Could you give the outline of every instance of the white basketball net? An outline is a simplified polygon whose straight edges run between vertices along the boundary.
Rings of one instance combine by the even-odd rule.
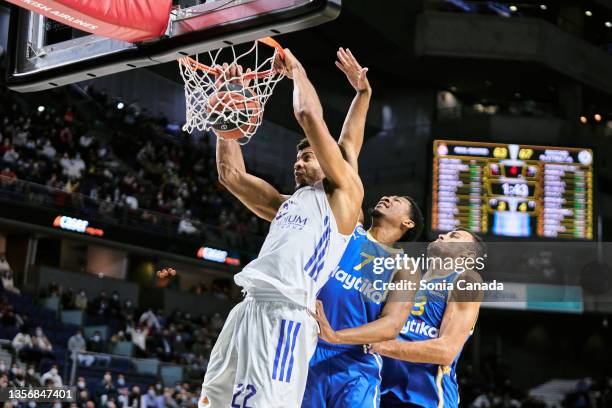
[[[220,128],[229,127],[238,129],[244,136],[238,142],[242,144],[247,143],[261,125],[265,105],[278,82],[284,78],[284,74],[274,71],[274,61],[279,50],[257,40],[247,51],[239,54],[234,46],[205,53],[203,57],[194,59],[187,57],[179,59],[180,72],[185,84],[186,110],[186,122],[182,130],[192,133],[196,129],[202,131],[213,131]],[[221,55],[223,50],[227,60],[227,50],[231,50],[233,61],[224,69]],[[242,66],[243,70],[242,74],[231,75],[230,70],[232,64]],[[260,109],[241,109],[247,106],[256,106]],[[219,99],[219,92],[225,95]],[[235,92],[227,92],[229,88]]]

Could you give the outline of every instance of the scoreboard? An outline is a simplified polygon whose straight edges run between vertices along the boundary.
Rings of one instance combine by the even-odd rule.
[[[441,232],[460,227],[485,235],[516,237],[575,239],[593,239],[593,154],[591,149],[553,147],[511,144],[436,140],[433,147],[434,151],[432,198],[432,230]]]

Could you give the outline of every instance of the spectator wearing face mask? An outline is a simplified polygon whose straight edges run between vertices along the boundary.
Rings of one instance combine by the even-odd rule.
[[[117,387],[125,387],[126,385],[126,383],[125,378],[123,374],[118,374],[117,381],[116,380]]]
[[[87,389],[87,385],[84,377],[80,376],[82,377],[78,377],[76,384],[77,390],[77,392],[79,392]]]
[[[104,351],[104,342],[102,338],[101,334],[99,331],[95,331],[93,336],[88,340],[87,345],[87,349],[90,351],[100,353]]]
[[[163,408],[163,405],[159,404],[159,403],[155,389],[153,385],[149,386],[146,394],[142,396],[141,403],[141,408]]]
[[[41,381],[41,377],[36,370],[34,365],[29,365],[26,372],[26,382],[27,386],[32,387],[39,387],[42,385]]]
[[[47,385],[50,380],[53,387],[61,387],[63,386],[63,382],[61,377],[58,372],[58,368],[57,365],[52,365],[51,369],[47,372],[42,375],[41,379],[41,383]]]

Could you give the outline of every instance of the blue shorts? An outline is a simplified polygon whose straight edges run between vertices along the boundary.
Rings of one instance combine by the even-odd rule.
[[[310,363],[306,388],[301,408],[378,408],[380,401],[380,391],[382,360],[381,356],[364,353],[361,347],[336,346],[319,342]]]

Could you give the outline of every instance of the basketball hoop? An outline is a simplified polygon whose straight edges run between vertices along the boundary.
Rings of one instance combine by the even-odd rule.
[[[284,57],[284,50],[273,38],[268,37],[256,41],[249,49],[241,53],[237,51],[238,46],[231,45],[229,47],[205,53],[206,63],[200,62],[198,58],[185,57],[178,60],[181,75],[185,83],[186,111],[186,122],[182,129],[190,133],[196,129],[201,131],[212,130],[221,138],[238,140],[240,144],[246,144],[261,125],[265,106],[277,83],[285,77],[274,69],[274,62],[277,55]],[[233,61],[224,68],[222,62],[224,58]],[[242,70],[232,73],[231,69],[241,65]]]

